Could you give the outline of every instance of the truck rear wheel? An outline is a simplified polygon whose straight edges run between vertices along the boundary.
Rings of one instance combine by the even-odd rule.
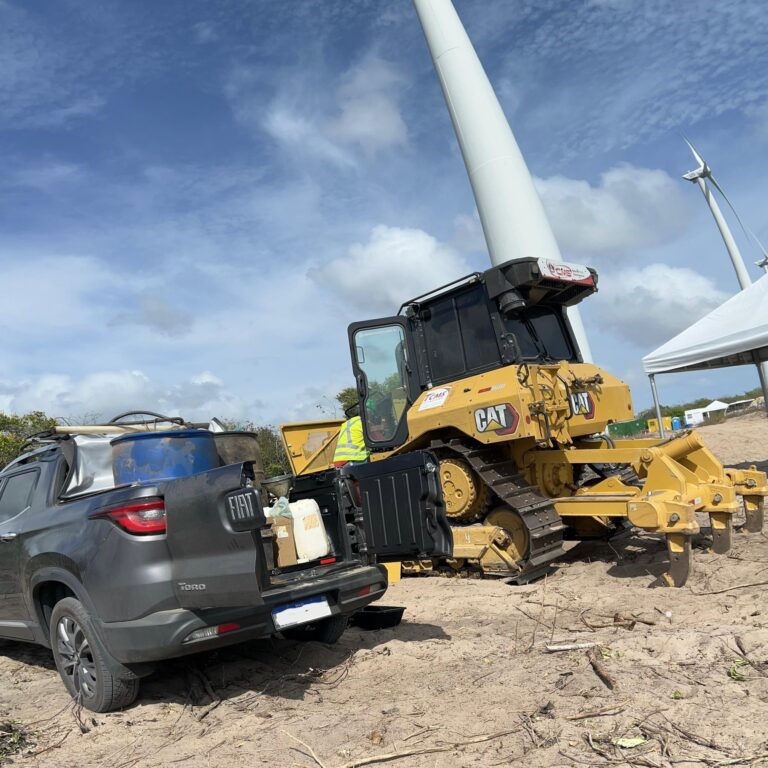
[[[136,699],[139,688],[139,679],[124,679],[116,676],[110,668],[111,659],[95,632],[89,615],[82,604],[74,598],[68,597],[61,600],[54,606],[50,620],[50,642],[56,666],[67,690],[75,701],[91,711],[102,713],[126,707]],[[116,661],[111,666],[119,666]]]

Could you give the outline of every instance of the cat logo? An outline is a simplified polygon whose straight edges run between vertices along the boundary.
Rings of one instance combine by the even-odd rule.
[[[517,429],[519,421],[519,414],[509,403],[505,403],[481,408],[474,411],[474,418],[476,427],[478,432],[493,432],[499,435],[506,435],[513,434]]]
[[[595,413],[595,405],[591,393],[587,392],[577,392],[570,395],[573,416],[581,416],[588,420],[594,419]]]

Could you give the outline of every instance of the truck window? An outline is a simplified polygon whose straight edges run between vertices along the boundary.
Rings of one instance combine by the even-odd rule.
[[[490,317],[487,299],[482,286],[477,285],[457,295],[449,296],[431,303],[422,315],[430,372],[434,382],[448,381],[463,375],[498,365],[500,361],[499,351]]]
[[[38,470],[33,470],[8,477],[0,489],[0,523],[7,521],[23,512],[28,508],[39,474]]]

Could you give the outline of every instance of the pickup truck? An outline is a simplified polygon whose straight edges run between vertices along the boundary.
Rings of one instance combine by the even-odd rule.
[[[328,557],[281,568],[276,563],[262,492],[250,462],[229,464],[183,478],[110,487],[87,473],[95,450],[92,438],[53,438],[15,460],[0,472],[0,638],[36,643],[50,648],[67,691],[87,709],[102,713],[127,706],[137,697],[139,681],[165,659],[278,634],[333,642],[341,635],[351,614],[383,596],[387,586],[386,569],[377,562],[451,555],[452,541],[445,514],[436,459],[427,451],[297,478],[289,500],[315,499],[331,543]]]

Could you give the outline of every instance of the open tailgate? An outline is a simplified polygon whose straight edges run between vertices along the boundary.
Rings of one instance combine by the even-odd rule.
[[[262,574],[266,573],[260,531],[266,521],[258,491],[246,485],[242,464],[234,464],[170,482],[164,486],[167,526],[167,541],[171,557],[173,587],[181,607],[190,609],[216,607],[242,607],[263,604],[261,582]]]

